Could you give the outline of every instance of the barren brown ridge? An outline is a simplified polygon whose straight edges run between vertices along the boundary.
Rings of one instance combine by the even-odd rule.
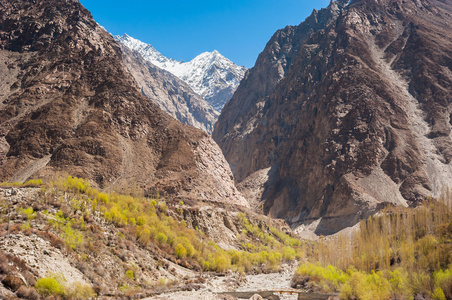
[[[58,1],[54,0],[36,1],[15,0],[0,2],[0,76],[5,79],[1,83],[0,108],[0,181],[23,181],[31,177],[47,178],[60,171],[92,180],[101,188],[108,188],[126,182],[135,182],[150,192],[158,191],[169,195],[217,201],[231,201],[237,204],[247,205],[233,185],[232,174],[218,147],[205,132],[180,124],[142,95],[140,89],[124,64],[121,50],[112,37],[93,20],[89,12],[77,1]],[[212,159],[213,151],[219,154]]]

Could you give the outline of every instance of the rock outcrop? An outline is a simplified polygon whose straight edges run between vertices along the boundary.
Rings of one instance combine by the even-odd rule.
[[[76,0],[60,1],[55,0],[37,1],[14,0],[0,3],[0,75],[1,79],[0,110],[0,181],[23,181],[31,177],[52,177],[55,173],[63,171],[72,175],[89,179],[103,189],[127,183],[134,182],[149,191],[160,191],[172,196],[199,197],[206,194],[206,200],[231,202],[244,205],[248,205],[234,187],[231,172],[225,161],[221,156],[210,164],[212,151],[219,155],[221,151],[208,135],[200,130],[179,123],[143,96],[137,84],[128,71],[122,59],[122,52],[113,38],[93,20],[89,12]],[[215,187],[203,182],[216,183]]]
[[[144,95],[159,106],[163,110],[167,112],[176,119],[185,124],[201,129],[210,134],[212,133],[214,125],[217,120],[219,113],[205,100],[197,94],[184,82],[172,74],[144,60],[138,52],[130,49],[122,44],[120,44],[124,61],[128,69],[135,79]]]
[[[293,226],[318,220],[317,233],[328,234],[350,226],[389,203],[404,205],[414,205],[426,196],[438,196],[442,187],[452,182],[451,148],[452,50],[451,1],[419,0],[402,1],[396,0],[353,0],[332,2],[326,9],[316,11],[299,26],[289,26],[274,35],[221,114],[214,131],[213,136],[222,149],[244,194],[249,195],[261,204],[265,213],[288,220]]]

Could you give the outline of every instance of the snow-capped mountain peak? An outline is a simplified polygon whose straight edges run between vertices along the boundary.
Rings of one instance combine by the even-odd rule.
[[[163,55],[150,45],[124,34],[123,36],[116,36],[115,39],[122,43],[128,47],[139,52],[144,59],[163,69],[172,73],[184,81],[198,94],[204,98],[216,109],[220,111],[226,102],[230,99],[237,88],[246,71],[246,67],[240,67],[222,55],[217,50],[202,53],[187,63],[168,58]]]
[[[115,36],[115,39],[125,45],[129,48],[138,51],[142,55],[144,59],[163,69],[165,69],[174,65],[182,63],[181,62],[171,59],[165,57],[151,45],[143,42],[130,36],[125,33],[123,36]]]

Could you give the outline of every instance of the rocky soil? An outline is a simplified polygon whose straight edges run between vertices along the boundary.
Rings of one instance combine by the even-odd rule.
[[[7,238],[0,240],[0,250],[14,256],[19,257],[31,268],[36,270],[38,277],[44,277],[49,273],[61,273],[69,283],[76,282],[86,283],[83,274],[69,263],[60,249],[52,247],[49,241],[44,240],[38,236],[28,236],[19,233],[15,234],[12,234]]]
[[[159,299],[177,299],[181,297],[210,297],[214,299],[230,299],[220,293],[231,291],[266,289],[272,280],[274,286],[283,285],[289,281],[294,265],[283,267],[284,272],[265,275],[245,275],[229,272],[220,274],[213,272],[201,272],[198,263],[193,260],[178,259],[171,247],[152,242],[146,246],[140,244],[132,228],[122,226],[118,227],[102,218],[98,213],[85,214],[77,209],[72,209],[74,203],[70,194],[65,193],[55,194],[48,188],[6,188],[0,188],[0,281],[0,295],[6,299],[16,299],[16,293],[20,286],[33,287],[39,278],[59,275],[64,278],[67,286],[78,284],[86,284],[92,287],[97,294],[105,298],[124,298],[129,296],[138,299],[156,295]],[[213,202],[200,202],[182,206],[167,202],[168,214],[176,220],[183,221],[191,228],[201,232],[204,239],[211,240],[224,249],[241,249],[244,241],[241,233],[245,229],[237,214],[245,212],[249,221],[269,234],[269,225],[289,233],[291,229],[281,220],[271,220],[239,205],[228,203],[219,206]],[[58,213],[64,214],[63,223],[85,219],[85,229],[77,225],[73,225],[68,233],[63,225],[56,225]],[[75,247],[70,246],[76,237],[77,232],[83,232],[83,243]],[[15,288],[8,285],[7,276],[14,276],[21,283]],[[27,214],[22,211],[27,208],[33,208],[33,214]],[[133,278],[126,276],[126,270],[133,270]],[[252,270],[256,274],[263,271],[257,268]],[[8,226],[8,211],[11,218]]]

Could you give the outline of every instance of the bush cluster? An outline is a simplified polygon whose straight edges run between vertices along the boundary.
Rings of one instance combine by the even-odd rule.
[[[52,296],[58,296],[64,299],[81,299],[79,300],[89,299],[95,297],[96,295],[93,290],[89,285],[79,282],[73,282],[67,283],[63,275],[59,274],[51,274],[47,277],[39,278],[36,283],[35,287],[39,294],[45,297]]]
[[[168,206],[163,198],[145,198],[142,193],[134,192],[135,196],[121,194],[114,192],[110,193],[102,192],[94,188],[84,179],[69,176],[58,178],[41,188],[42,203],[50,204],[60,210],[42,211],[38,214],[30,207],[21,208],[20,213],[30,222],[35,218],[45,218],[52,227],[52,232],[44,237],[61,249],[65,246],[66,251],[75,251],[82,260],[89,259],[89,252],[97,254],[96,242],[93,238],[98,230],[91,223],[93,218],[114,227],[120,239],[137,241],[141,247],[152,249],[158,247],[173,255],[181,265],[188,266],[206,271],[223,272],[230,270],[241,272],[278,270],[282,262],[287,262],[304,257],[304,246],[301,241],[262,222],[259,226],[250,222],[245,214],[238,214],[244,229],[237,237],[241,244],[238,250],[225,250],[206,238],[202,232],[189,228],[185,222],[173,218],[175,209],[181,209],[185,204],[181,201],[174,207]],[[37,286],[41,294],[58,294],[53,277],[46,277]],[[121,251],[113,249],[120,259],[126,262],[128,257]],[[71,294],[60,281],[60,287],[66,295]],[[30,223],[26,223],[24,229],[30,230]]]
[[[108,222],[119,228],[129,228],[133,230],[136,238],[143,248],[153,244],[161,247],[168,246],[172,248],[176,257],[180,259],[189,259],[197,262],[204,270],[222,272],[230,268],[243,272],[249,271],[254,267],[264,267],[275,271],[283,261],[291,261],[302,256],[301,241],[270,227],[271,234],[265,232],[259,227],[250,223],[245,214],[239,214],[239,218],[246,229],[242,235],[244,242],[241,250],[235,250],[225,251],[210,241],[205,241],[199,232],[189,228],[184,221],[177,221],[168,215],[168,207],[164,200],[130,196],[116,193],[104,193],[92,188],[86,180],[70,176],[54,181],[50,186],[57,190],[71,193],[71,206],[74,211],[81,210],[89,210],[91,214],[99,214]],[[63,239],[70,248],[75,249],[83,243],[83,234],[73,229],[74,225],[81,222],[67,219],[60,211],[55,217],[55,222],[62,232]],[[256,240],[252,243],[245,242],[247,239]],[[179,202],[178,208],[182,206],[184,202]]]
[[[35,179],[37,180],[29,180],[24,183],[22,182],[14,182],[10,183],[6,182],[0,183],[0,186],[8,187],[12,186],[13,187],[39,187],[43,185],[43,181],[39,179]]]
[[[323,291],[339,291],[341,299],[412,299],[415,295],[436,299],[452,299],[452,200],[448,192],[446,196],[442,196],[439,201],[431,200],[416,208],[408,208],[392,207],[384,210],[379,214],[361,222],[358,230],[349,235],[340,235],[333,238],[324,238],[314,246],[313,253],[309,260],[318,262],[314,264],[304,264],[296,271],[296,276],[306,276],[311,281],[316,283]]]

